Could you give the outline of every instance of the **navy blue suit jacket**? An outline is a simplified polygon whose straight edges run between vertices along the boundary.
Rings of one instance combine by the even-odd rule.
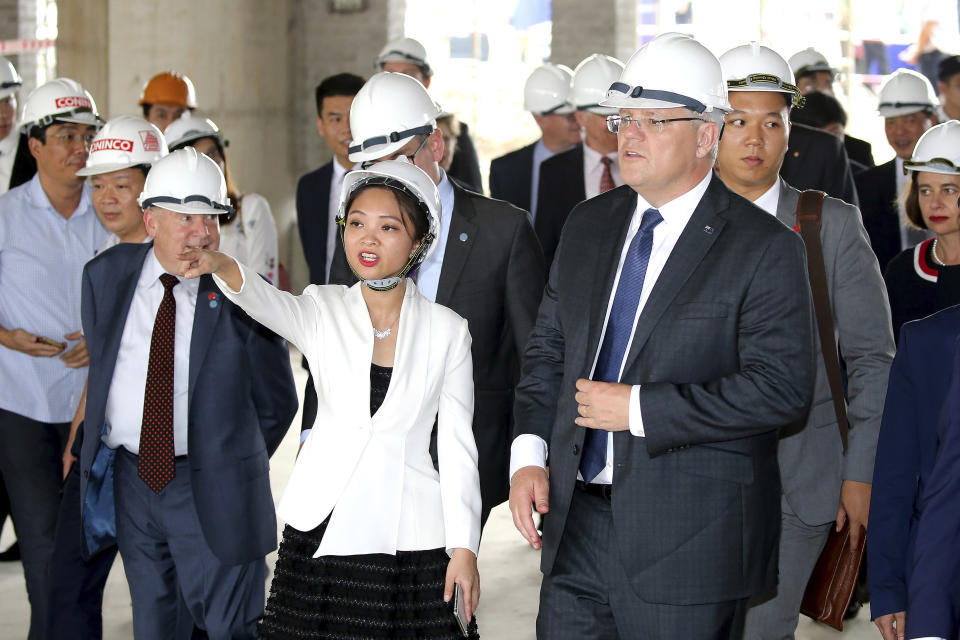
[[[297,410],[298,404],[286,342],[257,323],[224,297],[209,275],[200,279],[190,351],[188,398],[188,441],[191,483],[201,528],[211,550],[225,564],[243,564],[263,557],[276,547],[276,518],[269,477],[269,456],[277,449]],[[87,554],[92,555],[114,543],[116,532],[112,499],[105,499],[112,491],[112,468],[102,462],[112,455],[101,439],[108,396],[121,339],[142,266],[152,244],[121,244],[95,257],[84,267],[82,291],[82,325],[90,354],[84,436],[80,459],[82,520]]]
[[[335,159],[319,168],[302,176],[297,183],[296,202],[297,225],[305,257],[308,264],[311,284],[326,284],[326,251],[328,227],[330,184],[333,173],[333,163]]]
[[[530,211],[531,205],[531,183],[532,179],[534,150],[536,142],[506,154],[491,161],[489,179],[490,193],[493,198],[506,201],[526,211]]]
[[[956,640],[960,634],[960,551],[958,547],[958,532],[960,528],[960,341],[953,353],[952,380],[942,409],[938,437],[939,443],[934,466],[922,488],[918,510],[921,514],[918,523],[911,573],[908,580],[907,637],[940,637]]]
[[[892,365],[877,449],[870,509],[867,546],[871,603],[872,618],[907,610],[907,585],[921,505],[918,500],[934,466],[937,447],[937,428],[941,406],[946,396],[953,367],[954,346],[960,333],[960,306],[953,306],[923,319],[905,323],[901,328],[897,354]]]

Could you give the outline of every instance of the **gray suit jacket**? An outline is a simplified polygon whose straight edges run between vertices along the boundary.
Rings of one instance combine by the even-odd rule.
[[[815,394],[810,412],[803,424],[781,432],[779,458],[785,497],[796,516],[809,525],[823,524],[835,519],[842,480],[872,483],[874,460],[889,372],[895,350],[885,286],[858,209],[838,199],[826,197],[823,204],[820,234],[835,332],[847,371],[848,415],[851,429],[847,454],[843,454],[818,334],[814,336],[817,359]],[[790,227],[796,225],[796,210],[800,193],[781,179],[777,218]]]
[[[621,381],[639,385],[645,439],[624,431],[614,433],[613,519],[620,558],[637,594],[645,601],[680,605],[725,601],[747,597],[776,585],[781,492],[776,454],[778,429],[802,419],[809,409],[814,384],[813,317],[802,242],[799,236],[729,189],[714,177],[669,257],[638,320]],[[533,332],[527,344],[515,405],[515,435],[535,434],[549,443],[550,513],[544,518],[542,568],[546,575],[553,570],[577,478],[585,430],[576,425],[575,381],[589,375],[597,351],[621,251],[638,198],[630,187],[620,187],[578,205],[566,221]]]

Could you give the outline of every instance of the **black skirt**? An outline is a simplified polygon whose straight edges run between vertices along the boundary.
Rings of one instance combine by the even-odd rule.
[[[452,604],[442,600],[449,557],[443,549],[423,551],[399,551],[396,555],[382,554],[313,557],[326,527],[326,522],[310,532],[301,532],[289,526],[285,528],[265,613],[259,625],[259,637],[273,639],[372,640],[390,638],[402,639],[457,640],[464,638],[452,613]],[[475,617],[470,626],[470,638],[479,639]]]

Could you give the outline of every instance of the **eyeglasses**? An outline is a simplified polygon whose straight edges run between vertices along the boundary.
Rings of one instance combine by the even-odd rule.
[[[82,144],[84,148],[89,148],[95,138],[95,134],[81,134],[78,132],[61,132],[48,136],[57,142],[55,143],[65,146],[73,146],[78,144]]]
[[[629,116],[609,115],[607,118],[607,127],[610,132],[615,133],[625,132],[629,129],[631,124],[635,124],[638,131],[656,134],[662,133],[666,125],[671,122],[692,121],[697,121],[706,122],[706,119],[695,117],[684,117],[663,119],[645,118],[638,119]]]
[[[388,160],[395,160],[401,157],[405,157],[411,164],[415,164],[415,158],[424,147],[429,139],[429,136],[425,136],[415,151],[411,154],[404,154],[399,151],[391,155],[373,160],[363,161],[360,168],[365,170],[380,162]]]

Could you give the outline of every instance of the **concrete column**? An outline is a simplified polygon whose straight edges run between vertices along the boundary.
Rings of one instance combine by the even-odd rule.
[[[573,67],[590,54],[603,53],[617,57],[625,62],[636,48],[637,4],[635,0],[601,0],[594,2],[585,2],[581,0],[552,0],[552,62]]]

